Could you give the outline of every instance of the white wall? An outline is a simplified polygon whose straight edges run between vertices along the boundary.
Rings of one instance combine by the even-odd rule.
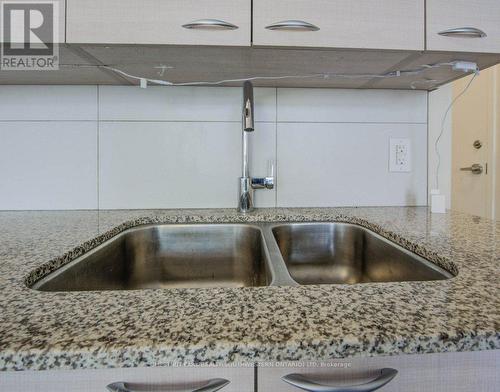
[[[435,142],[441,131],[443,118],[446,111],[452,100],[453,92],[453,84],[449,83],[430,93],[429,94],[429,142],[428,146],[429,156],[428,164],[429,174],[429,191],[436,188],[436,183],[437,155],[435,151]],[[444,126],[444,130],[438,145],[440,155],[439,176],[439,184],[440,192],[446,196],[446,208],[450,210],[451,202],[452,155],[452,113],[453,109],[451,109],[447,116]]]
[[[0,86],[0,209],[53,209],[219,207],[236,207],[237,182],[241,169],[241,88],[157,87],[144,90],[134,87],[90,86]],[[289,206],[414,205],[426,205],[427,183],[427,93],[410,91],[257,88],[256,93],[256,131],[252,134],[251,175],[266,176],[268,160],[277,161],[277,188],[273,191],[256,191],[257,207]],[[389,137],[409,137],[412,142],[413,170],[409,173],[390,173],[388,169]]]

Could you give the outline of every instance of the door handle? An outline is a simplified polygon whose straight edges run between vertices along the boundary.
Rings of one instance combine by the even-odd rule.
[[[480,164],[474,164],[472,165],[473,166],[460,168],[461,171],[471,171],[473,175],[474,174],[478,175],[483,173],[483,166]]]
[[[380,375],[376,379],[364,384],[337,387],[319,384],[310,380],[304,376],[299,374],[290,374],[283,377],[281,379],[291,385],[309,392],[371,392],[380,388],[388,383],[397,375],[398,371],[390,368],[385,368],[380,371]]]
[[[217,378],[208,381],[204,386],[192,390],[192,392],[215,392],[221,389],[230,383],[227,379]],[[135,392],[148,391],[151,389],[134,389],[128,384],[124,382],[117,382],[107,385],[107,389],[111,392]]]

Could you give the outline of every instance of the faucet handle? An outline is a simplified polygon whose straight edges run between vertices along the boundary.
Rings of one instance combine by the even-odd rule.
[[[269,176],[267,177],[274,178],[275,166],[275,161],[273,159],[269,159],[271,160],[268,160],[268,170]]]
[[[275,180],[274,175],[274,160],[269,160],[268,163],[268,171],[270,174],[269,176],[261,178],[252,178],[251,183],[253,189],[262,189],[264,188],[269,189],[273,189]]]

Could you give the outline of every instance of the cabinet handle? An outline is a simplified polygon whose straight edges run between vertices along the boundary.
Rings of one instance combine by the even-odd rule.
[[[307,22],[299,20],[287,20],[283,21],[277,22],[267,26],[265,28],[269,30],[287,30],[308,31],[317,31],[321,29],[317,26]]]
[[[477,28],[471,27],[461,27],[459,28],[455,28],[442,31],[438,33],[439,35],[443,36],[452,37],[475,38],[482,38],[487,37],[487,34],[483,31]]]
[[[182,25],[183,28],[190,29],[217,29],[230,30],[234,30],[239,28],[238,26],[228,22],[222,20],[214,19],[201,19]]]
[[[388,383],[397,375],[398,371],[390,368],[385,368],[380,371],[380,375],[375,379],[365,384],[361,384],[349,386],[336,387],[319,384],[308,379],[302,375],[298,374],[290,374],[282,377],[282,380],[298,388],[311,392],[369,392],[377,390]]]
[[[199,388],[193,390],[192,392],[215,392],[221,389],[230,383],[227,379],[217,378],[208,381],[205,385]],[[108,385],[107,386],[108,391],[113,392],[134,392],[149,391],[151,388],[145,389],[132,389],[127,383],[123,382],[116,382]]]

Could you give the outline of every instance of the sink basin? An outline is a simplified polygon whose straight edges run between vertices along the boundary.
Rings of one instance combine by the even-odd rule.
[[[443,269],[367,229],[360,226],[343,223],[301,223],[276,225],[271,229],[289,273],[293,280],[302,285],[315,284],[348,284],[373,282],[422,281],[450,279],[453,275]]]
[[[360,226],[344,223],[256,223],[252,224],[180,224],[146,225],[128,229],[46,276],[32,285],[33,290],[50,291],[126,290],[130,289],[236,287],[323,284],[349,284],[373,282],[423,281],[447,279],[453,277],[449,272],[371,231]]]
[[[204,225],[194,224],[190,225],[155,225],[141,226],[127,230],[50,274],[34,284],[32,288],[44,291],[124,290],[128,289],[165,288],[243,287],[268,285],[271,281],[271,275],[268,258],[261,229],[257,226],[232,224],[223,225],[213,224]]]

